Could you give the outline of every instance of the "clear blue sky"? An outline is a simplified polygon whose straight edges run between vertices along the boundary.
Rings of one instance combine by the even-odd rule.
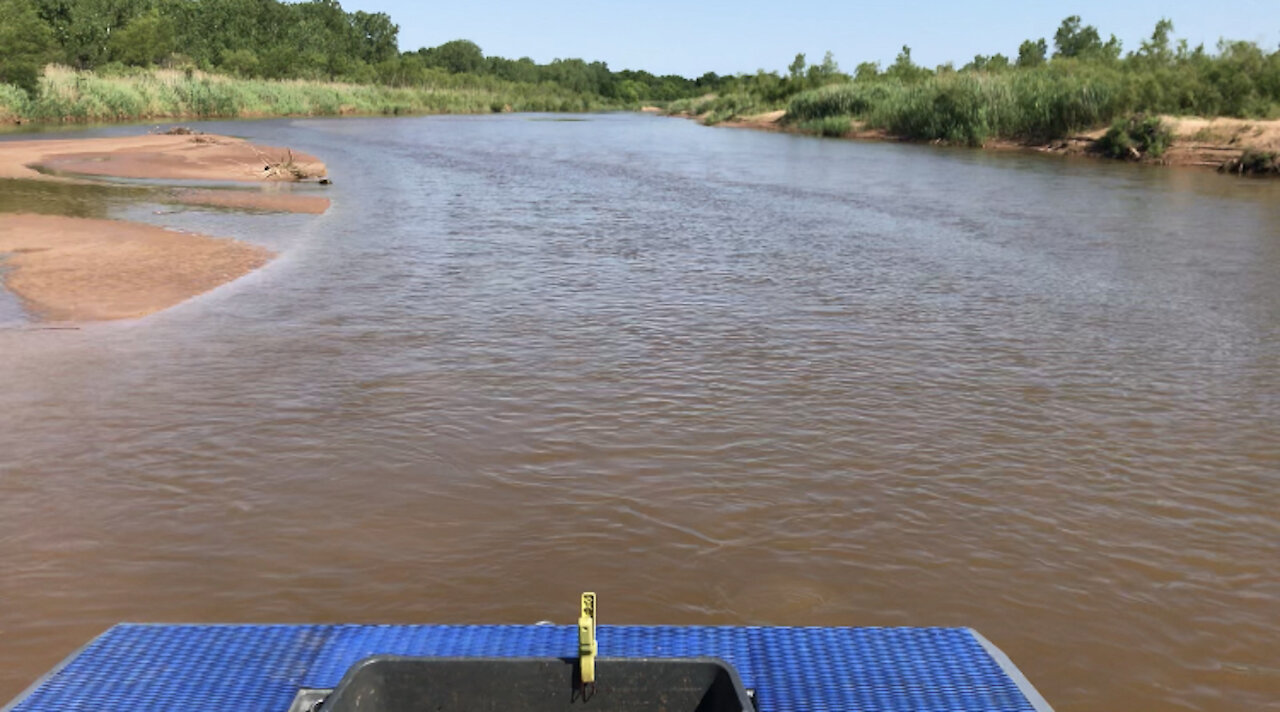
[[[961,66],[978,53],[1015,55],[1022,39],[1044,37],[1049,40],[1063,17],[1073,14],[1122,40],[1126,52],[1137,47],[1162,15],[1175,21],[1176,36],[1212,48],[1220,37],[1253,40],[1272,50],[1280,43],[1280,0],[1083,0],[1056,2],[999,0],[874,2],[794,0],[680,0],[488,0],[484,2],[440,2],[417,0],[343,0],[344,9],[387,12],[399,26],[402,51],[462,38],[477,42],[487,55],[528,56],[539,62],[571,57],[606,61],[613,70],[628,68],[695,76],[711,70],[721,74],[784,69],[798,51],[817,62],[828,49],[847,72],[863,61],[891,62],[903,44],[911,45],[916,63],[931,67],[950,60]]]

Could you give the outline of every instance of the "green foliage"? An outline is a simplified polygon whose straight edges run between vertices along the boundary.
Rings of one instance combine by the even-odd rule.
[[[915,65],[911,56],[911,48],[904,45],[892,65],[885,70],[884,76],[888,78],[906,83],[910,83],[920,81],[928,77],[932,74],[928,69]]]
[[[1228,162],[1220,167],[1220,171],[1236,173],[1242,175],[1280,175],[1280,154],[1274,152],[1246,149],[1240,158]]]
[[[769,110],[769,106],[761,101],[759,96],[751,93],[740,91],[693,103],[693,114],[702,116],[705,124],[710,125],[746,116],[763,113]]]
[[[457,84],[448,75],[465,76],[463,83],[508,82],[556,87],[527,90],[532,93],[588,95],[565,100],[563,106],[612,105],[670,101],[720,89],[727,79],[710,72],[697,80],[673,75],[657,76],[645,71],[611,71],[604,63],[562,58],[542,66],[526,58],[486,57],[478,45],[462,38],[436,47],[401,53],[398,44],[398,27],[386,13],[346,12],[337,0],[0,0],[0,80],[35,90],[40,69],[47,61],[59,61],[76,69],[102,71],[119,77],[123,67],[180,67],[253,78],[373,83],[398,88],[427,88]],[[796,83],[795,91],[813,86],[838,70],[830,58]]]
[[[6,84],[15,86],[29,94],[35,92],[42,67],[48,59],[53,46],[52,32],[39,16],[32,0],[0,0],[0,85]]]
[[[1120,85],[1101,77],[1090,77],[1048,68],[997,74],[966,72],[946,74],[911,83],[889,80],[835,85],[797,95],[788,106],[788,120],[812,120],[831,115],[850,115],[863,119],[871,127],[882,128],[902,137],[979,145],[990,138],[1050,139],[1106,122],[1126,107]]]
[[[989,57],[982,55],[975,55],[974,60],[962,68],[962,71],[978,71],[999,72],[1009,69],[1011,66],[1009,59],[1002,54],[998,53]]]
[[[1047,42],[1042,38],[1035,41],[1027,40],[1020,44],[1016,65],[1021,68],[1034,68],[1044,65],[1047,59]]]
[[[111,35],[108,41],[108,48],[111,59],[127,65],[146,66],[157,64],[170,55],[176,47],[176,34],[172,19],[161,15],[154,10],[131,20],[128,24]]]
[[[20,121],[30,115],[30,98],[26,90],[12,84],[0,84],[0,122]]]
[[[1145,117],[1140,114],[1116,120],[1096,145],[1096,150],[1113,158],[1122,159],[1136,159],[1148,156],[1158,158],[1167,150],[1173,139],[1172,132],[1161,121],[1158,117]]]
[[[787,105],[787,116],[789,120],[802,121],[820,119],[831,116],[862,116],[885,99],[892,90],[891,84],[883,82],[854,82],[831,85],[796,95]]]
[[[454,40],[431,49],[424,49],[419,51],[419,55],[423,57],[428,66],[435,66],[443,68],[452,73],[477,72],[484,65],[484,56],[479,46],[472,42],[465,40]]]
[[[881,101],[872,105],[865,113],[869,125],[887,130],[903,137],[926,140],[940,140],[971,145],[981,145],[993,132],[993,124],[997,120],[992,115],[997,98],[991,90],[995,82],[990,79],[968,75],[952,75],[912,84],[893,84],[888,86],[891,90]]]
[[[1156,118],[1128,118],[1135,114],[1196,114],[1208,116],[1268,117],[1280,114],[1280,51],[1268,53],[1252,42],[1222,42],[1216,55],[1171,42],[1172,23],[1162,19],[1139,51],[1119,60],[1117,42],[1103,42],[1095,28],[1083,26],[1077,16],[1065,20],[1054,40],[1059,52],[1047,61],[1045,40],[1023,42],[1016,66],[981,55],[957,73],[943,65],[936,74],[915,66],[906,47],[886,73],[860,67],[855,80],[795,94],[786,105],[788,121],[799,123],[849,115],[903,137],[977,145],[992,138],[1044,141],[1118,122],[1107,147],[1118,155],[1128,155],[1130,146],[1142,155],[1159,156],[1169,144],[1168,133]]]
[[[146,0],[35,0],[41,16],[52,30],[55,40],[60,48],[63,61],[80,68],[94,67],[108,60],[109,53],[108,43],[112,34],[124,27],[131,19],[141,14],[146,8]]]
[[[37,99],[30,100],[19,90],[0,84],[0,117],[25,118],[47,121],[95,121],[152,118],[204,118],[365,114],[484,113],[509,107],[517,111],[590,111],[609,107],[599,99],[570,92],[556,86],[519,84],[489,78],[441,73],[442,81],[429,88],[403,88],[294,80],[240,79],[170,70],[130,71],[120,76],[105,77],[95,73],[53,68],[41,80]]]
[[[842,72],[830,52],[816,65],[799,53],[783,73],[763,71],[729,77],[708,72],[697,79],[630,70],[614,71],[603,63],[563,58],[541,65],[530,59],[488,56],[473,42],[458,39],[433,48],[399,52],[397,27],[385,13],[347,12],[334,0],[0,0],[0,83],[45,91],[20,114],[73,118],[140,115],[262,115],[278,113],[390,112],[537,107],[572,110],[595,106],[630,107],[653,102],[715,122],[785,108],[792,122],[850,116],[913,138],[979,143],[992,137],[1050,139],[1142,112],[1263,117],[1280,116],[1280,54],[1249,42],[1222,41],[1213,52],[1173,39],[1173,23],[1162,18],[1138,50],[1122,58],[1119,42],[1072,15],[1053,34],[1053,56],[1045,39],[1023,41],[1014,62],[1002,54],[978,55],[958,71],[949,62],[933,70],[916,65],[907,46],[884,71],[876,62],[859,63],[852,78]],[[284,83],[202,81],[197,70],[249,79],[306,80],[308,86],[377,85],[356,101],[350,90],[283,91]],[[68,86],[65,72],[46,84],[37,79],[45,60],[60,58],[72,67],[97,70]],[[157,81],[149,70],[158,65],[186,69],[185,82]],[[9,115],[19,110],[11,94],[0,94]],[[96,82],[116,78],[136,80],[126,86]]]
[[[1096,27],[1089,25],[1082,25],[1081,17],[1074,15],[1063,20],[1054,37],[1055,52],[1053,58],[1082,59],[1097,61],[1113,61],[1119,58],[1122,49],[1120,41],[1113,35],[1104,44]]]
[[[366,63],[374,64],[392,59],[399,54],[397,39],[399,26],[391,22],[390,17],[383,13],[368,13],[359,10],[350,17],[351,28],[354,32],[358,58]]]
[[[801,121],[796,126],[802,131],[828,137],[842,137],[850,132],[852,124],[852,117],[848,115],[831,115],[820,118]]]
[[[240,77],[252,77],[257,73],[260,63],[258,56],[254,51],[247,49],[236,49],[225,52],[222,56],[221,69]]]
[[[1150,39],[1142,42],[1135,59],[1157,66],[1167,65],[1174,59],[1174,54],[1170,46],[1170,36],[1174,29],[1173,23],[1166,18],[1162,18],[1157,23]]]
[[[803,76],[807,63],[805,53],[798,53],[795,57],[793,61],[788,67],[789,76],[795,80]]]

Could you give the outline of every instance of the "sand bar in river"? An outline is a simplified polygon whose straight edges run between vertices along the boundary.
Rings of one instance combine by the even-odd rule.
[[[149,225],[123,221],[26,214],[0,214],[0,255],[6,255],[3,265],[6,286],[20,297],[27,310],[38,319],[83,321],[134,318],[162,310],[239,277],[265,264],[274,255],[270,250],[238,241],[173,231]]]
[[[269,250],[242,242],[170,230],[135,222],[18,213],[0,215],[0,276],[35,319],[80,321],[133,318],[159,311],[239,277],[265,264],[274,255]],[[72,181],[84,176],[191,181],[275,182],[325,176],[325,166],[315,157],[281,148],[255,145],[239,139],[210,135],[148,135],[125,137],[0,142],[0,178]],[[179,202],[254,210],[322,213],[328,206],[328,198],[275,191],[184,189],[174,195]]]

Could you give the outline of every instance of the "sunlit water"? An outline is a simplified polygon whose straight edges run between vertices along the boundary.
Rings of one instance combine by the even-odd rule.
[[[232,123],[205,127],[316,153],[331,165],[333,209],[323,216],[257,216],[85,198],[97,213],[252,240],[282,253],[264,270],[151,318],[64,331],[33,330],[10,313],[0,344],[0,695],[7,698],[91,636],[117,621],[569,622],[579,590],[597,590],[605,623],[973,626],[1002,646],[1060,711],[1278,709],[1280,669],[1280,184],[1190,171],[919,146],[841,142],[702,127],[684,121],[620,114],[559,123],[518,116]]]

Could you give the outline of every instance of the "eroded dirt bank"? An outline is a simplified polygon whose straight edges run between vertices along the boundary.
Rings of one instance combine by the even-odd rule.
[[[1240,159],[1247,150],[1265,154],[1280,154],[1280,120],[1252,120],[1240,119],[1162,116],[1161,119],[1173,134],[1173,142],[1167,151],[1158,158],[1142,158],[1143,162],[1163,165],[1192,166],[1221,169]],[[987,142],[983,147],[995,150],[1028,150],[1041,152],[1086,155],[1092,154],[1095,142],[1107,132],[1104,128],[1045,143],[993,140]],[[797,133],[805,133],[784,121],[785,111],[776,111],[720,122],[716,126]],[[907,140],[880,129],[869,128],[855,120],[843,139],[901,141]],[[685,118],[702,119],[697,116],[677,115]]]

